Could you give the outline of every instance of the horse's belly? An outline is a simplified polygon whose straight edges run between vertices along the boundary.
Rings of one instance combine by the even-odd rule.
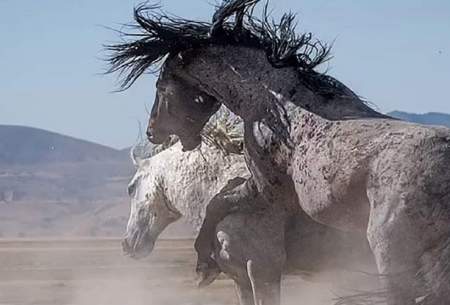
[[[305,175],[305,176],[298,175],[293,177],[296,193],[301,207],[303,211],[316,221],[335,228],[347,231],[358,231],[365,232],[367,227],[370,209],[370,205],[367,198],[365,182],[363,180],[359,181],[346,181],[330,183],[322,176],[317,177]]]

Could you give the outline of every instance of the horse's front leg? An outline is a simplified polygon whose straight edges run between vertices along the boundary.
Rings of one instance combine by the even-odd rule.
[[[260,264],[256,264],[251,260],[249,260],[246,265],[246,275],[244,272],[242,277],[234,280],[235,284],[235,288],[239,303],[239,305],[280,305],[281,270],[273,269],[273,266],[267,266]],[[270,272],[266,271],[270,268]]]
[[[207,207],[205,217],[194,245],[198,257],[196,270],[200,277],[199,287],[207,284],[212,277],[217,273],[219,269],[212,257],[214,247],[216,227],[225,217],[231,213],[247,208],[256,203],[255,199],[259,196],[250,177],[248,180],[241,178],[236,178],[229,181],[227,185],[211,200]]]
[[[286,219],[284,212],[270,209],[265,210],[231,214],[218,224],[216,231],[217,240],[214,251],[216,260],[222,271],[235,281],[238,295],[241,305],[279,305],[280,299],[280,283],[281,275],[286,263],[285,238]]]
[[[247,280],[243,281],[235,281],[235,289],[239,303],[239,305],[254,305],[254,298],[251,283]]]
[[[416,283],[419,259],[425,249],[424,245],[428,236],[424,230],[420,231],[421,225],[420,218],[408,211],[405,204],[401,202],[400,194],[407,194],[395,191],[402,188],[392,185],[389,189],[380,187],[369,189],[368,194],[371,204],[371,210],[367,234],[368,240],[378,267],[378,271],[382,276],[387,292],[387,305],[411,305],[416,304],[415,298],[420,296],[416,290],[420,286]],[[415,198],[419,203],[420,195],[410,198]],[[387,190],[393,190],[391,193]]]
[[[250,280],[252,286],[254,301],[254,305],[280,305],[281,277],[281,271],[272,273],[273,276],[267,277],[258,275],[258,271],[257,267],[264,269],[263,274],[267,274],[267,270],[272,266],[254,266],[253,262],[250,259],[247,263],[247,268],[248,276]]]

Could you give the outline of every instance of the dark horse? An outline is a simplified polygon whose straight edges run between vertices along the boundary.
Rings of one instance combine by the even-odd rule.
[[[211,202],[201,231],[196,242],[200,270],[206,272],[215,265],[210,256],[214,242],[215,227],[226,215],[250,202],[256,192],[275,208],[289,211],[299,207],[314,220],[339,229],[366,233],[380,273],[385,281],[386,300],[389,305],[431,304],[448,304],[450,300],[450,208],[450,133],[448,129],[411,124],[392,119],[373,110],[353,92],[332,77],[317,72],[315,68],[328,59],[329,48],[307,34],[295,34],[293,14],[285,14],[279,23],[270,20],[265,9],[261,20],[251,14],[258,0],[228,0],[215,11],[212,23],[190,21],[166,15],[154,7],[140,7],[134,11],[138,32],[129,34],[132,40],[111,47],[111,72],[118,71],[124,74],[123,90],[127,88],[150,67],[163,62],[157,86],[157,96],[152,110],[147,133],[150,141],[161,144],[170,134],[178,135],[185,150],[192,150],[201,143],[200,132],[207,121],[222,104],[244,119],[246,160],[252,176],[226,199]]]

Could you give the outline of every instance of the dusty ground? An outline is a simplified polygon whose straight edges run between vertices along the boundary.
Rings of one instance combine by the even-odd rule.
[[[134,261],[122,255],[118,239],[98,240],[56,241],[0,241],[0,305],[23,305],[27,304],[58,305],[70,304],[75,305],[186,305],[217,305],[234,304],[235,300],[232,282],[226,279],[219,280],[209,287],[201,290],[195,287],[193,274],[195,258],[192,248],[192,241],[184,240],[160,241],[151,257],[142,261]],[[332,304],[333,293],[328,284],[313,284],[304,282],[295,277],[288,277],[283,284],[284,304],[304,304],[313,305]]]

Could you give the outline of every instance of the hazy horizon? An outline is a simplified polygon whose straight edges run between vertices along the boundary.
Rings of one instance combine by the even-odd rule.
[[[104,27],[119,28],[120,24],[130,22],[132,17],[132,9],[139,1],[94,1],[81,0],[68,2],[44,0],[26,3],[9,0],[2,0],[0,4],[0,33],[4,41],[0,47],[1,84],[0,107],[0,124],[36,127],[117,148],[123,148],[132,145],[138,134],[138,122],[146,125],[147,115],[146,108],[151,109],[154,95],[154,77],[150,75],[143,76],[130,90],[119,93],[111,93],[117,88],[114,76],[101,74],[107,68],[103,61],[102,44],[119,41],[119,36]],[[297,11],[299,23],[298,31],[311,31],[318,38],[328,42],[334,42],[333,57],[327,67],[330,74],[336,77],[362,96],[378,106],[379,110],[385,112],[396,110],[418,113],[433,112],[450,112],[450,104],[445,93],[450,79],[450,41],[447,36],[450,29],[450,2],[441,0],[425,1],[384,1],[357,3],[347,0],[336,3],[329,0],[292,2],[285,0],[271,2],[276,16],[287,10]],[[184,17],[209,21],[213,12],[211,1],[197,0],[181,3],[175,0],[162,0],[161,4],[168,11]]]

